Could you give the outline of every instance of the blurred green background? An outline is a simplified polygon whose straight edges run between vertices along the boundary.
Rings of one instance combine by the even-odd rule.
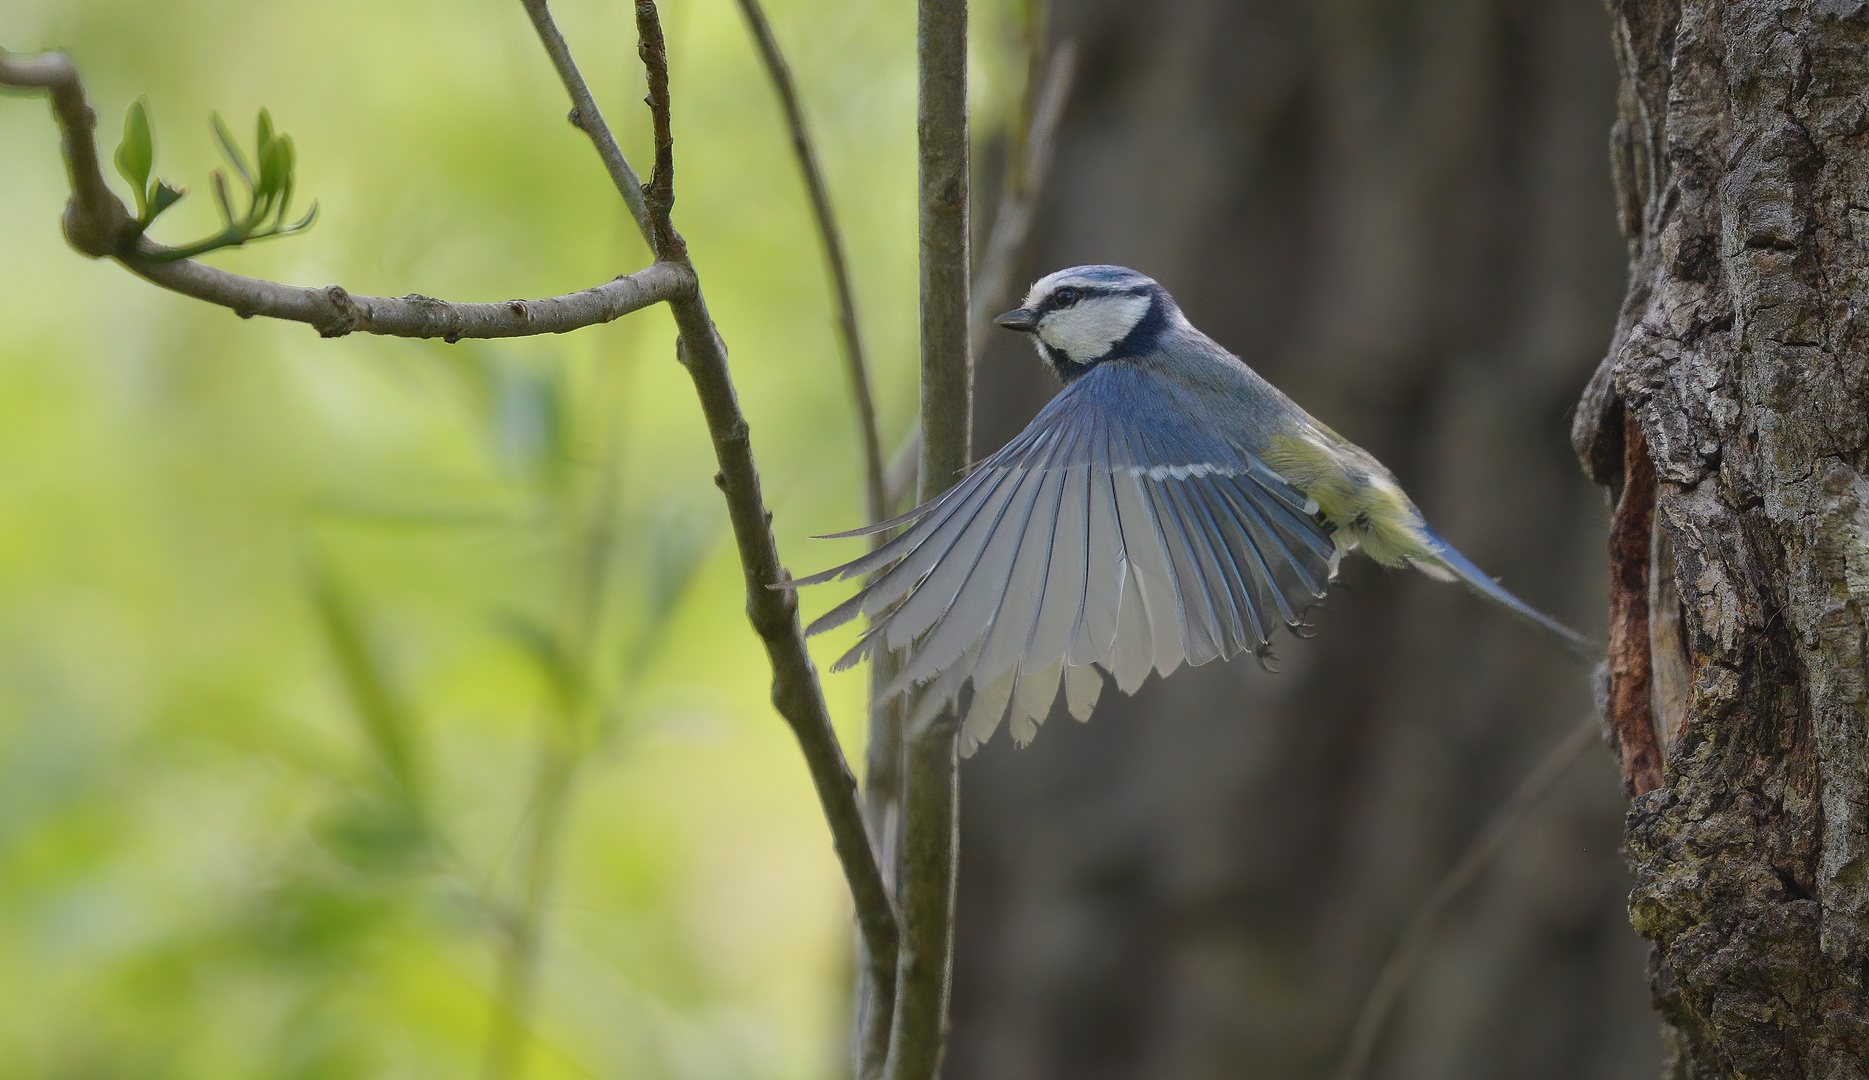
[[[530,1003],[530,1076],[816,1077],[841,1067],[848,945],[848,902],[792,738],[766,702],[767,667],[749,628],[702,422],[661,310],[561,338],[453,345],[354,337],[322,342],[306,326],[240,319],[73,254],[57,231],[66,182],[43,101],[0,97],[0,973],[0,1070],[10,1077],[464,1077],[507,1053],[497,1001]],[[260,105],[298,142],[300,205],[322,203],[310,234],[208,257],[219,266],[288,282],[479,301],[576,291],[648,260],[514,0],[294,3],[10,0],[0,8],[0,46],[69,49],[87,80],[108,157],[129,101],[149,95],[159,175],[195,191],[153,231],[171,244],[212,232],[210,109],[246,138]],[[857,446],[818,247],[771,91],[732,0],[676,0],[662,8],[671,46],[679,175],[677,211],[730,349],[787,563],[813,570],[856,551],[806,537],[859,522]],[[889,445],[913,415],[915,294],[913,6],[879,0],[776,1],[769,13],[797,71],[849,246]],[[646,165],[646,119],[628,4],[567,0],[557,15],[627,152]],[[1014,3],[976,5],[979,121],[986,128],[1017,99]],[[826,684],[853,760],[860,760],[861,673]]]

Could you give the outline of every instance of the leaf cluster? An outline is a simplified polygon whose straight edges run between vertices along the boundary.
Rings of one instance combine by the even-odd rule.
[[[268,109],[259,109],[253,157],[249,158],[217,111],[210,118],[218,147],[245,191],[244,209],[237,214],[227,175],[218,168],[211,173],[211,185],[223,225],[220,232],[198,241],[139,256],[150,261],[171,262],[258,240],[291,235],[309,228],[318,214],[316,201],[302,218],[287,224],[295,184],[296,152],[291,136],[275,129]],[[136,236],[140,236],[163,213],[182,199],[188,190],[152,176],[155,150],[147,98],[140,98],[127,110],[123,137],[113,157],[118,173],[132,186],[137,204]]]

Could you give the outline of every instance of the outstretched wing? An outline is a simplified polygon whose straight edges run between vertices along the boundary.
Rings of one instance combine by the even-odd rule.
[[[908,651],[895,690],[925,684],[913,723],[958,700],[967,713],[964,744],[969,751],[1006,719],[1019,742],[1029,741],[1050,708],[1062,679],[1072,714],[1087,718],[1108,671],[1128,694],[1148,675],[1263,648],[1277,622],[1300,624],[1306,606],[1323,596],[1334,568],[1334,544],[1305,498],[1262,462],[1225,437],[1187,391],[1127,363],[1106,363],[1072,382],[1019,435],[948,492],[898,519],[843,535],[856,535],[907,524],[903,533],[862,558],[794,583],[804,585],[874,573],[871,583],[808,628],[813,635],[865,614],[872,626],[833,669],[846,669],[877,648]]]

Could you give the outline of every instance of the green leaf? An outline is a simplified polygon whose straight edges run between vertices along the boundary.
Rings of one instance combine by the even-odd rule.
[[[256,152],[263,156],[268,146],[274,140],[274,127],[268,110],[263,106],[259,111],[257,125]]]
[[[289,177],[291,152],[288,144],[283,140],[271,140],[264,144],[260,154],[260,178],[256,188],[256,199],[269,204],[279,193]]]
[[[288,170],[277,204],[277,213],[272,230],[279,233],[284,227],[285,217],[289,209],[294,190],[294,177]]]
[[[290,135],[280,134],[276,143],[282,147],[281,151],[284,161],[284,177],[279,196],[277,221],[282,225],[289,209],[295,186],[296,160],[296,150],[294,142]]]
[[[316,200],[302,219],[285,229],[282,234],[287,234],[299,232],[309,228],[314,222],[318,214],[319,206]]]
[[[146,220],[151,216],[146,212],[149,204],[148,182],[153,163],[153,141],[147,106],[147,97],[133,101],[126,114],[123,137],[115,153],[115,164],[119,173],[135,190],[140,220]]]
[[[186,189],[179,189],[172,186],[165,181],[158,180],[154,186],[153,193],[150,197],[146,220],[152,221],[182,198],[186,193]]]
[[[254,185],[252,170],[229,129],[218,112],[214,112],[211,116],[214,132],[221,151],[246,185],[251,189]]]
[[[225,226],[231,230],[234,226],[234,217],[225,176],[220,170],[214,170],[211,174],[211,182],[216,201]]]

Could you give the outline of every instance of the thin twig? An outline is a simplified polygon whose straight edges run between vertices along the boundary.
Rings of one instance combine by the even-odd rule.
[[[567,119],[590,138],[613,182],[637,223],[646,243],[653,244],[650,214],[640,181],[617,144],[550,13],[547,0],[521,0],[550,59],[574,106]]]
[[[897,855],[898,893],[904,928],[889,1052],[883,1074],[888,1080],[933,1080],[940,1075],[948,1028],[958,845],[958,724],[950,708],[922,731],[909,733],[905,739],[901,840]]]
[[[842,239],[790,70],[758,0],[738,0],[785,113],[794,151],[812,206],[838,308],[838,327],[852,391],[857,409],[865,468],[869,521],[880,521],[892,514],[885,504],[884,466],[877,416],[860,335],[854,296]]]
[[[922,465],[919,498],[924,503],[960,480],[970,464],[973,360],[970,345],[970,305],[969,166],[966,54],[967,5],[964,0],[919,0],[920,81],[918,127],[920,134],[919,200],[922,385],[921,390]]]
[[[967,101],[967,5],[965,0],[918,0],[919,241],[921,332],[921,498],[924,503],[963,478],[971,458],[972,374],[969,316],[969,144]],[[921,731],[904,731],[904,778],[896,889],[903,927],[892,1033],[884,1075],[890,1080],[931,1080],[938,1075],[945,1048],[950,990],[958,841],[957,756],[958,721],[950,708]]]
[[[263,316],[309,324],[326,338],[357,332],[409,338],[438,338],[451,342],[466,338],[499,338],[564,333],[604,323],[693,291],[692,269],[674,263],[658,262],[638,272],[574,294],[538,299],[483,303],[448,302],[414,294],[396,298],[355,295],[336,285],[319,288],[293,286],[247,277],[188,260],[171,263],[147,263],[128,258],[122,265],[148,281],[176,292],[232,309],[243,318]]]
[[[636,0],[636,16],[639,38],[638,53],[645,69],[653,133],[653,159],[650,183],[644,187],[643,194],[650,218],[651,240],[658,257],[688,262],[685,243],[673,227],[671,217],[674,200],[674,169],[671,107],[666,49],[658,16],[653,0]]]
[[[1030,98],[1024,136],[1017,141],[1020,151],[1009,164],[1007,181],[974,281],[973,347],[977,353],[984,349],[999,304],[1007,299],[1012,271],[1023,248],[1035,215],[1037,199],[1054,154],[1056,133],[1075,78],[1077,59],[1076,43],[1069,39],[1061,42],[1043,69],[1043,84]]]
[[[1424,956],[1432,938],[1448,908],[1467,889],[1526,815],[1559,781],[1587,748],[1600,737],[1601,721],[1592,712],[1545,755],[1493,815],[1415,914],[1379,973],[1361,1009],[1335,1080],[1363,1080],[1386,1023]]]
[[[869,688],[869,737],[865,748],[866,764],[863,792],[863,809],[875,856],[880,866],[896,866],[903,784],[903,726],[906,715],[904,696],[890,689],[900,671],[902,653],[880,651],[871,664]],[[871,980],[867,967],[858,982],[852,1029],[853,1073],[857,1080],[879,1080],[885,1068],[893,1029],[896,986],[892,965],[890,982]]]
[[[693,290],[692,268],[665,262],[577,293],[547,298],[486,303],[455,303],[417,295],[394,298],[355,295],[336,285],[319,288],[295,286],[235,274],[191,260],[153,261],[170,250],[146,238],[101,174],[94,134],[95,116],[75,65],[67,54],[52,52],[33,55],[0,53],[0,85],[48,91],[61,138],[72,193],[62,218],[65,235],[74,248],[91,257],[111,257],[152,283],[190,297],[231,309],[244,318],[263,316],[310,324],[326,338],[359,332],[391,336],[446,339],[512,337],[566,332],[610,321]]]

